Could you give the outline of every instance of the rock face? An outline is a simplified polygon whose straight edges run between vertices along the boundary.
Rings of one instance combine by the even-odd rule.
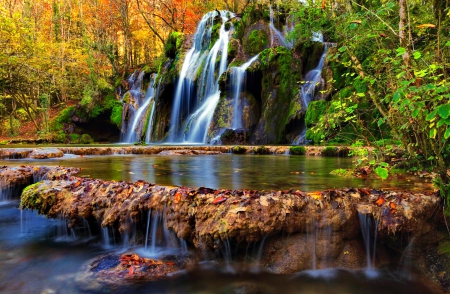
[[[235,104],[234,100],[238,97],[237,105],[241,110],[242,127],[249,138],[244,142],[254,144],[274,144],[291,142],[294,137],[299,135],[302,129],[306,108],[302,106],[300,90],[302,80],[307,71],[316,67],[323,51],[323,44],[319,42],[311,42],[307,40],[296,40],[292,47],[286,45],[269,25],[269,7],[264,5],[255,5],[240,17],[235,17],[226,22],[231,31],[228,54],[228,66],[226,72],[219,78],[220,99],[214,111],[213,119],[209,127],[208,142],[220,135],[224,130],[232,128],[232,123]],[[152,142],[164,141],[171,130],[171,111],[176,87],[182,65],[187,51],[192,47],[192,36],[184,36],[180,34],[170,36],[165,49],[165,59],[162,63],[159,70],[159,82],[155,116],[152,133]],[[244,82],[238,96],[234,92],[234,84],[232,80],[232,73],[235,69],[248,61],[259,53],[258,59],[247,68]],[[289,13],[280,8],[279,12],[274,13],[274,22],[278,30],[282,32],[282,27],[286,24]],[[203,90],[198,88],[198,75],[192,78],[191,108],[198,103],[194,97]],[[184,126],[189,116],[184,111],[180,113],[180,123]],[[323,89],[332,90],[331,79],[325,78]],[[331,91],[326,91],[319,95],[316,99],[328,99]],[[225,144],[242,144],[242,137],[235,137],[236,141],[229,141]],[[212,36],[217,35],[218,26],[212,26]],[[329,77],[330,71],[326,64],[323,72]],[[205,49],[205,55],[209,49]]]

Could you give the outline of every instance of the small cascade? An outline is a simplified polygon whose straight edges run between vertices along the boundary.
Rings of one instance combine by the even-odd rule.
[[[321,33],[313,33],[312,41],[322,42],[324,45],[324,50],[320,58],[318,65],[314,69],[310,71],[306,74],[304,83],[301,88],[301,92],[302,102],[303,109],[307,110],[309,103],[314,99],[317,86],[321,81],[322,79],[321,73],[323,68],[328,50],[329,44],[323,42],[323,37]],[[306,125],[300,134],[297,138],[292,144],[297,145],[305,143],[306,129]]]
[[[0,189],[0,205],[8,203],[12,198],[14,191],[14,187],[10,184],[4,179],[2,179],[2,183],[0,183],[1,188]]]
[[[242,86],[246,81],[246,70],[252,63],[258,59],[259,54],[250,59],[245,63],[238,67],[233,67],[230,77],[233,85],[234,107],[232,124],[231,128],[236,129],[243,128],[242,115],[242,107],[239,107],[239,103]]]
[[[186,241],[182,240],[178,241],[178,240],[172,231],[169,230],[166,226],[163,212],[159,211],[155,211],[149,210],[147,214],[146,228],[145,232],[144,249],[143,255],[153,256],[157,256],[165,252],[175,249],[178,251],[181,250],[182,254],[187,253],[187,245]]]
[[[376,250],[377,234],[378,226],[378,222],[376,219],[374,224],[372,223],[373,219],[370,215],[358,213],[361,228],[361,232],[363,237],[366,253],[366,266],[367,270],[373,270],[374,266]]]
[[[55,229],[55,235],[54,237],[55,241],[60,242],[71,242],[77,240],[77,237],[73,228],[69,228],[67,224],[67,220],[63,217],[61,216],[60,218],[56,220]]]
[[[123,106],[124,110],[122,115],[121,134],[121,142],[125,142],[128,131],[131,127],[131,125],[134,120],[135,115],[140,106],[143,102],[143,95],[141,91],[142,82],[145,72],[141,71],[138,75],[138,71],[135,71],[127,80],[129,90],[121,97],[121,101],[124,102]],[[126,96],[129,99],[125,99]]]
[[[267,235],[265,235],[261,241],[261,242],[259,245],[259,246],[255,259],[254,266],[252,271],[255,272],[261,271],[260,270],[260,264],[264,247],[266,238],[267,238]]]
[[[208,13],[203,17],[198,26],[195,34],[193,47],[187,53],[180,74],[176,88],[175,93],[171,116],[171,124],[168,138],[168,142],[173,143],[181,142],[198,143],[205,143],[209,126],[211,122],[214,111],[220,97],[220,93],[218,85],[218,81],[220,77],[225,71],[227,66],[227,62],[229,35],[231,28],[227,31],[225,24],[228,20],[230,16],[235,16],[230,12],[224,11],[220,11],[220,15],[222,22],[219,33],[219,37],[209,51],[214,20],[218,15],[217,11],[213,11]],[[187,117],[187,122],[181,129],[180,126]],[[217,69],[217,60],[220,53],[219,67]],[[196,77],[202,67],[201,73],[196,82]],[[195,85],[197,90],[194,89]]]
[[[147,129],[151,128],[153,124],[153,114],[155,107],[155,83],[157,79],[156,73],[151,76],[150,82],[144,98],[141,102],[141,99],[136,99],[134,104],[130,104],[129,109],[133,110],[129,122],[126,128],[123,143],[133,143],[139,141],[145,125],[147,115],[147,111],[151,103],[151,107],[150,118]],[[151,134],[146,132],[146,136],[150,137]],[[145,141],[149,141],[147,137]],[[136,89],[131,91],[137,91]],[[139,94],[140,96],[140,89]],[[135,87],[135,85],[132,86]]]
[[[271,4],[270,6],[269,4],[270,14],[270,21],[269,25],[271,33],[271,47],[273,47],[275,43],[276,40],[279,40],[279,44],[280,43],[285,47],[291,49],[293,46],[293,40],[288,41],[287,39],[286,41],[285,35],[293,30],[293,22],[289,23],[288,21],[288,23],[284,29],[284,33],[281,32],[275,27],[274,22],[274,11]]]
[[[111,241],[111,237],[109,235],[109,227],[102,227],[102,232],[103,248],[108,249],[110,249],[112,246]]]

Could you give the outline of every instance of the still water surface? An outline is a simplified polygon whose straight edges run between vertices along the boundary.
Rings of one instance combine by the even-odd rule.
[[[45,165],[75,167],[83,168],[80,175],[109,180],[118,180],[130,181],[143,180],[160,185],[198,187],[204,186],[209,188],[270,190],[285,189],[298,189],[304,191],[312,191],[330,188],[358,187],[408,189],[431,189],[431,184],[415,179],[393,179],[385,182],[379,179],[344,178],[329,174],[333,170],[339,168],[351,168],[354,164],[351,157],[333,158],[316,156],[262,155],[242,155],[224,154],[222,155],[200,156],[170,156],[146,155],[83,156],[67,155],[62,158],[39,160],[6,160],[0,161],[1,165]]]
[[[83,291],[76,277],[88,260],[107,252],[129,250],[121,245],[106,248],[100,236],[91,236],[85,229],[84,233],[67,231],[63,220],[49,220],[30,211],[19,211],[18,200],[0,203],[0,293],[228,293],[408,293],[436,293],[428,288],[429,282],[422,282],[422,277],[409,274],[405,276],[401,273],[384,269],[378,271],[375,279],[363,271],[353,271],[333,269],[309,271],[288,275],[275,275],[270,273],[241,271],[239,264],[235,265],[236,272],[222,271],[224,267],[216,263],[208,263],[191,271],[181,273],[163,281],[131,285],[121,288],[106,287],[100,290]],[[332,158],[276,155],[262,156],[243,156],[227,154],[215,156],[121,156],[67,156],[61,159],[35,160],[3,160],[0,165],[55,165],[79,167],[83,169],[81,175],[110,180],[124,180],[129,181],[144,180],[161,185],[239,189],[297,189],[309,191],[335,187],[369,187],[424,188],[430,185],[416,182],[344,179],[328,174],[334,168],[349,168],[352,164],[351,158]],[[93,228],[87,230],[100,231]]]

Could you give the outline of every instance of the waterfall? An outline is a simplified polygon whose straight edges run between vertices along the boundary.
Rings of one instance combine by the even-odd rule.
[[[358,212],[358,216],[360,221],[361,230],[365,246],[366,252],[366,259],[367,263],[366,266],[368,270],[374,269],[374,265],[375,259],[377,235],[378,221],[376,220],[374,226],[372,223],[372,217],[367,214],[362,214]],[[371,249],[373,246],[372,253],[371,255]]]
[[[269,5],[270,13],[270,21],[269,25],[271,33],[271,47],[273,47],[275,43],[275,39],[274,37],[278,38],[279,42],[285,47],[291,49],[293,46],[293,40],[289,41],[286,40],[285,35],[286,34],[293,30],[293,22],[289,23],[289,21],[284,29],[284,34],[277,29],[274,24],[274,12],[272,6],[273,5]]]
[[[227,57],[229,37],[229,30],[226,30],[225,25],[229,15],[234,16],[232,13],[225,11],[220,11],[220,15],[222,22],[219,33],[219,37],[209,51],[214,20],[219,15],[215,10],[205,15],[200,22],[195,33],[193,47],[187,52],[176,87],[172,109],[170,129],[168,138],[168,142],[174,143],[184,141],[191,143],[205,143],[209,126],[211,122],[214,111],[220,97],[220,92],[218,86],[218,81],[221,75],[225,72],[227,65]],[[216,69],[216,62],[220,52],[220,58],[219,67]],[[198,81],[194,82],[201,68],[202,68]],[[180,126],[187,117],[188,118],[182,129]],[[195,83],[197,87],[194,89]]]
[[[320,42],[324,44],[324,50],[320,58],[318,65],[314,69],[310,71],[306,74],[304,83],[301,88],[302,105],[306,111],[310,102],[314,99],[315,95],[315,91],[317,86],[320,82],[322,78],[321,74],[325,61],[326,56],[328,51],[328,43],[323,43],[323,37],[321,33],[316,33],[316,31],[313,35],[312,40]],[[305,142],[306,130],[306,124],[301,133],[293,143],[294,145],[298,145]]]
[[[154,108],[155,86],[156,79],[156,75],[154,73],[151,77],[150,83],[146,92],[145,96],[143,100],[140,99],[141,94],[140,89],[136,88],[139,86],[140,87],[142,83],[143,72],[140,73],[138,80],[140,82],[133,83],[132,88],[133,89],[128,92],[133,91],[140,93],[138,95],[135,93],[129,93],[135,97],[139,97],[138,99],[135,99],[134,103],[130,102],[128,108],[132,110],[132,114],[130,118],[130,122],[127,124],[123,123],[125,126],[125,133],[123,141],[125,143],[133,143],[139,141],[145,124],[145,120],[148,108],[151,102],[152,104],[151,113],[150,115],[151,119],[149,122],[149,128],[152,124],[152,120]]]
[[[257,60],[259,55],[256,55],[239,67],[233,67],[230,78],[234,86],[233,89],[234,102],[233,113],[232,128],[235,129],[243,128],[242,115],[242,107],[239,107],[239,101],[242,85],[246,80],[246,69],[256,60]]]

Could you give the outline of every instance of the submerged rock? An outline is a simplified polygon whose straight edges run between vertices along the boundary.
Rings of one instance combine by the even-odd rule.
[[[155,281],[166,277],[171,274],[187,268],[199,262],[193,256],[187,255],[169,255],[159,259],[153,259],[139,256],[134,253],[116,254],[118,253],[110,253],[96,258],[84,266],[83,270],[77,275],[76,280],[78,287],[84,291],[100,291],[105,285],[112,286],[122,286],[128,283]]]

